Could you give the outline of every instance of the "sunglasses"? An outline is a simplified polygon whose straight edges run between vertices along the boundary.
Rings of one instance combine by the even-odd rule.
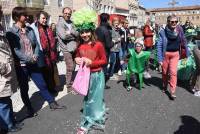
[[[173,24],[176,23],[177,25],[178,21],[171,21],[169,22]]]

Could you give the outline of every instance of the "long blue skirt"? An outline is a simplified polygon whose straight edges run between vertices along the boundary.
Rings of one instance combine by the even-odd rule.
[[[105,108],[104,97],[104,93],[105,81],[104,74],[101,70],[100,72],[97,72],[91,73],[90,80],[89,88],[88,93],[88,95],[84,97],[83,110],[82,120],[81,123],[81,127],[88,129],[89,129],[93,126],[95,126],[99,127],[104,128],[105,118]]]

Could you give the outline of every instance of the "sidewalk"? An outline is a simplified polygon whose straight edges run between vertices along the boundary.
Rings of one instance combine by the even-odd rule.
[[[39,96],[37,87],[35,85],[32,80],[29,83],[29,96],[30,98],[34,96],[35,95],[37,99],[37,100],[32,101],[33,105],[35,104],[33,103],[40,103],[40,102],[43,103],[43,106],[42,104],[42,109],[48,105],[48,104],[45,100],[44,104],[43,102],[43,99]],[[20,96],[20,92],[18,88],[18,91],[14,94],[13,95],[11,98],[13,103],[13,110],[14,112],[18,112],[22,109],[24,105],[22,101]],[[66,72],[65,74],[66,69],[65,62],[62,61],[57,64],[59,73],[59,76],[63,77],[61,79],[61,81],[62,83],[65,78],[65,76]],[[63,91],[59,92],[59,94],[57,95],[55,99],[58,100],[65,96],[66,94],[67,96],[67,89],[65,88],[64,87]]]

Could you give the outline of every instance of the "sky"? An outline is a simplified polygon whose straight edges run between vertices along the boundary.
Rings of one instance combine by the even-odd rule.
[[[148,9],[151,8],[158,8],[167,7],[171,7],[167,4],[172,0],[139,0],[140,4],[141,5],[146,8]],[[179,4],[175,6],[187,6],[196,5],[200,5],[200,0],[175,0],[180,3]]]

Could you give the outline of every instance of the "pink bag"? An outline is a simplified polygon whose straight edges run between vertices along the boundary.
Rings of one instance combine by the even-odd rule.
[[[82,62],[77,73],[77,74],[75,78],[72,86],[74,91],[80,94],[81,95],[86,96],[88,91],[90,76],[90,68],[86,67],[84,63]]]

